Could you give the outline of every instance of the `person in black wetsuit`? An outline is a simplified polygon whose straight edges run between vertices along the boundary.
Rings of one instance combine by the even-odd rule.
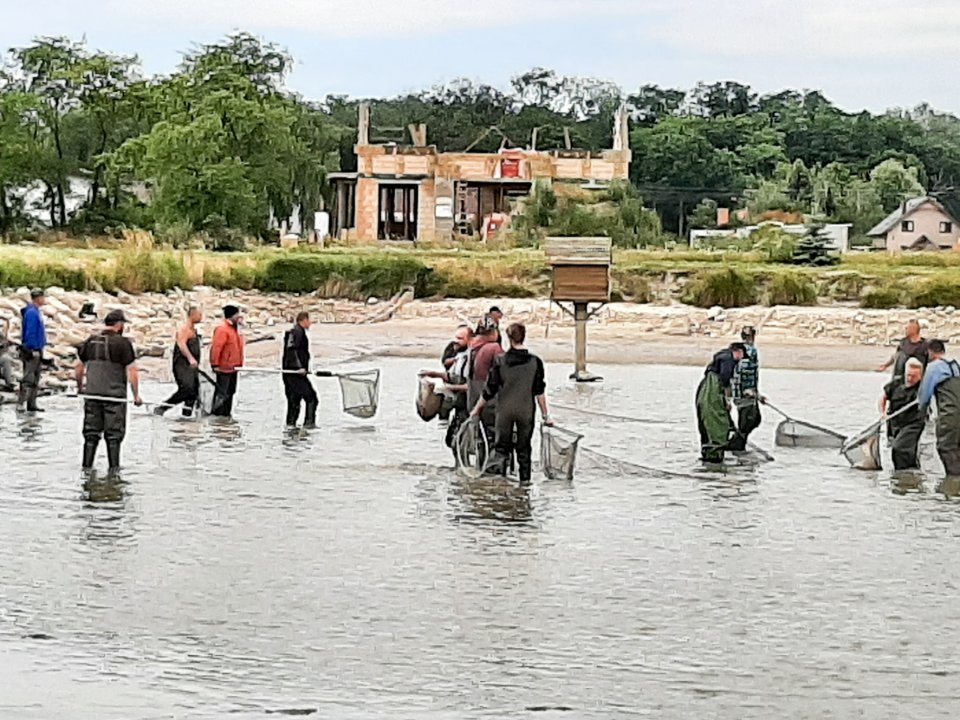
[[[925,426],[926,416],[917,405],[920,386],[925,368],[919,359],[911,357],[904,363],[905,375],[894,379],[884,387],[880,408],[885,415],[893,415],[909,405],[914,404],[914,408],[905,410],[888,421],[887,426],[895,470],[919,469],[920,465],[918,456],[919,442]]]
[[[154,409],[154,414],[161,415],[175,405],[183,403],[182,415],[186,417],[190,417],[199,397],[199,361],[201,353],[201,339],[196,327],[202,320],[202,312],[196,307],[190,307],[187,313],[187,322],[178,330],[173,351],[172,368],[174,378],[177,384],[177,391]]]
[[[290,427],[295,427],[299,418],[301,402],[305,402],[304,428],[314,428],[316,424],[316,417],[319,401],[317,394],[308,378],[310,359],[310,342],[306,331],[311,327],[311,321],[308,312],[300,312],[297,316],[295,325],[285,333],[282,367],[285,371],[296,371],[298,374],[284,373],[283,380],[287,402],[286,424]]]
[[[132,344],[123,334],[126,319],[122,311],[114,310],[105,317],[103,330],[90,336],[79,348],[75,374],[78,393],[107,399],[85,399],[83,426],[84,445],[82,466],[85,471],[91,471],[101,436],[106,442],[110,475],[120,472],[120,446],[125,436],[127,408],[126,402],[128,382],[132,389],[136,405],[142,404],[139,392],[139,376],[136,364],[136,354]]]
[[[516,451],[519,479],[522,484],[530,483],[532,472],[532,438],[534,430],[537,404],[540,409],[545,425],[553,424],[549,417],[545,392],[545,375],[543,361],[523,347],[527,329],[521,324],[511,324],[506,332],[511,346],[510,350],[495,359],[481,397],[471,412],[471,418],[478,423],[486,403],[496,398],[497,402],[495,426],[495,456],[489,465],[503,469],[513,452]]]

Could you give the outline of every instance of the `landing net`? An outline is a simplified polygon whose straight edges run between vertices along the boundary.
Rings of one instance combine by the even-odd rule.
[[[474,421],[464,421],[457,432],[454,444],[454,450],[458,471],[469,477],[480,477],[486,469],[489,452],[489,441],[482,423]]]
[[[839,449],[843,447],[846,437],[832,430],[801,421],[791,419],[782,421],[776,428],[775,445],[786,447],[829,448]]]
[[[541,430],[540,461],[545,476],[551,480],[573,480],[579,443],[583,436],[568,430],[554,426],[542,425]]]
[[[373,417],[376,413],[378,408],[380,381],[380,370],[373,370],[338,374],[342,398],[343,411],[356,417],[365,419]]]
[[[853,437],[842,446],[841,452],[853,468],[864,470],[878,470],[882,469],[881,456],[881,433],[882,423],[877,422],[866,430]]]
[[[219,407],[225,399],[225,398],[217,393],[216,387],[215,383],[202,372],[199,378],[199,387],[200,391],[198,400],[199,410],[202,415],[212,415]]]

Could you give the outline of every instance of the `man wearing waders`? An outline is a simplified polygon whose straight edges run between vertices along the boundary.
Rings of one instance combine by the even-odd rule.
[[[740,334],[744,345],[744,356],[737,364],[731,383],[731,391],[733,402],[737,410],[737,431],[729,444],[729,449],[734,452],[741,452],[746,450],[749,435],[760,426],[762,419],[759,405],[765,402],[765,398],[759,394],[759,363],[756,345],[756,330],[751,326],[745,326]]]
[[[893,378],[904,378],[906,362],[911,358],[918,359],[925,368],[929,361],[929,342],[922,337],[920,324],[918,320],[912,319],[906,324],[906,335],[900,342],[894,354],[882,365],[876,371],[884,372],[893,366]]]
[[[295,427],[299,418],[301,401],[305,402],[304,428],[315,428],[319,400],[316,392],[308,378],[311,355],[309,338],[306,331],[312,326],[308,312],[301,312],[297,315],[295,325],[285,333],[282,367],[286,371],[296,371],[297,374],[284,373],[283,380],[287,402],[286,426]]]
[[[745,354],[745,346],[741,343],[733,343],[727,348],[716,353],[705,371],[704,376],[696,391],[696,410],[701,446],[701,457],[705,462],[722,463],[724,454],[735,431],[730,415],[731,382],[738,364]]]
[[[918,395],[921,415],[925,417],[930,402],[935,396],[937,403],[937,419],[936,430],[938,454],[948,476],[960,476],[960,365],[954,360],[947,360],[944,356],[946,351],[944,343],[939,340],[934,340],[929,343],[930,362],[927,367]]]
[[[540,409],[545,424],[551,425],[545,394],[545,377],[543,361],[524,348],[526,330],[523,324],[512,324],[506,329],[511,348],[504,354],[496,358],[481,398],[471,411],[471,418],[478,421],[486,403],[496,398],[497,404],[496,410],[494,456],[489,464],[504,471],[514,451],[516,451],[519,480],[521,484],[529,484],[532,473],[532,437],[534,432],[537,404]]]
[[[75,371],[78,393],[105,398],[116,398],[117,401],[86,399],[84,405],[83,433],[84,439],[82,466],[86,472],[92,469],[100,440],[105,439],[110,475],[116,475],[120,467],[120,448],[125,435],[127,408],[126,402],[128,380],[132,389],[136,406],[142,404],[139,394],[139,379],[134,348],[130,341],[122,336],[126,320],[122,311],[114,310],[105,317],[103,330],[90,336],[80,347]]]
[[[244,359],[244,341],[238,330],[241,319],[240,309],[233,305],[228,305],[223,308],[224,322],[214,331],[210,353],[210,362],[216,376],[216,390],[211,414],[215,416],[229,417],[232,415],[233,401],[237,388],[237,368],[243,367]]]
[[[165,411],[178,404],[183,403],[182,416],[187,417],[191,416],[199,398],[199,365],[201,342],[196,326],[202,319],[202,314],[198,307],[189,307],[186,324],[178,330],[173,351],[172,369],[177,388],[176,392],[153,410],[155,414],[162,415]]]
[[[472,344],[467,369],[467,408],[474,408],[482,398],[490,373],[496,359],[504,353],[499,341],[500,333],[494,319],[486,315],[478,325]],[[481,422],[489,435],[495,427],[495,400],[486,403],[479,415]]]
[[[421,371],[418,376],[442,379],[444,383],[444,408],[448,411],[449,421],[444,442],[449,448],[454,449],[454,441],[462,423],[467,419],[470,410],[467,403],[468,381],[468,367],[471,355],[470,346],[474,337],[472,328],[464,325],[459,327],[451,344],[460,350],[452,357],[451,362],[445,371]]]
[[[45,293],[39,288],[31,290],[31,302],[21,310],[21,334],[20,357],[23,364],[17,411],[38,412],[43,410],[37,406],[41,369],[43,363],[43,352],[47,342],[44,319],[41,309],[45,302]]]
[[[905,376],[896,378],[885,386],[880,404],[881,412],[888,416],[900,413],[888,421],[887,427],[895,470],[916,469],[920,467],[918,455],[919,442],[924,429],[926,415],[917,407],[918,393],[924,372],[924,364],[915,358],[909,358],[905,364]],[[911,409],[902,409],[913,404]]]

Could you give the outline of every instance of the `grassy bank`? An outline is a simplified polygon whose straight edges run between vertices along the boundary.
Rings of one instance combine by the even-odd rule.
[[[384,247],[280,250],[274,249],[234,253],[156,249],[142,243],[128,242],[114,246],[86,248],[0,245],[0,288],[58,285],[67,289],[162,293],[175,287],[187,289],[200,284],[223,288],[256,289],[267,292],[316,292],[323,297],[361,299],[391,296],[406,287],[414,287],[418,297],[544,297],[549,294],[550,274],[540,251],[527,249],[510,250]],[[865,307],[960,305],[960,253],[920,254],[897,256],[863,254],[846,256],[839,266],[815,268],[765,262],[760,254],[683,251],[618,251],[614,257],[614,298],[638,302],[675,299],[697,306],[720,305],[734,307],[757,303],[807,305],[825,301],[857,302]]]

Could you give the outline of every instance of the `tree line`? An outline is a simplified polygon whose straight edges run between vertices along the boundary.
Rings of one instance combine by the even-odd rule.
[[[144,77],[138,59],[95,50],[68,38],[42,38],[10,51],[0,73],[0,233],[29,226],[28,202],[39,204],[48,226],[95,233],[117,226],[139,226],[173,238],[200,232],[227,246],[235,235],[265,236],[272,218],[287,218],[295,207],[315,208],[328,199],[328,172],[353,169],[359,98],[332,95],[315,102],[292,93],[285,83],[293,61],[282,48],[243,32],[184,53],[177,70],[166,76]],[[688,90],[645,85],[629,93],[611,83],[536,69],[514,78],[508,91],[465,80],[391,99],[369,99],[373,106],[372,141],[403,141],[409,123],[427,123],[428,141],[443,151],[494,151],[503,146],[600,151],[611,146],[614,114],[623,105],[631,115],[632,185],[645,205],[657,211],[664,227],[677,233],[690,224],[714,225],[717,207],[746,208],[754,215],[777,211],[854,224],[854,233],[862,233],[908,197],[929,192],[956,206],[960,176],[960,119],[924,106],[878,114],[845,112],[816,91],[787,91],[762,96],[738,82],[702,83]],[[68,211],[69,178],[86,178],[89,188],[78,210]]]

